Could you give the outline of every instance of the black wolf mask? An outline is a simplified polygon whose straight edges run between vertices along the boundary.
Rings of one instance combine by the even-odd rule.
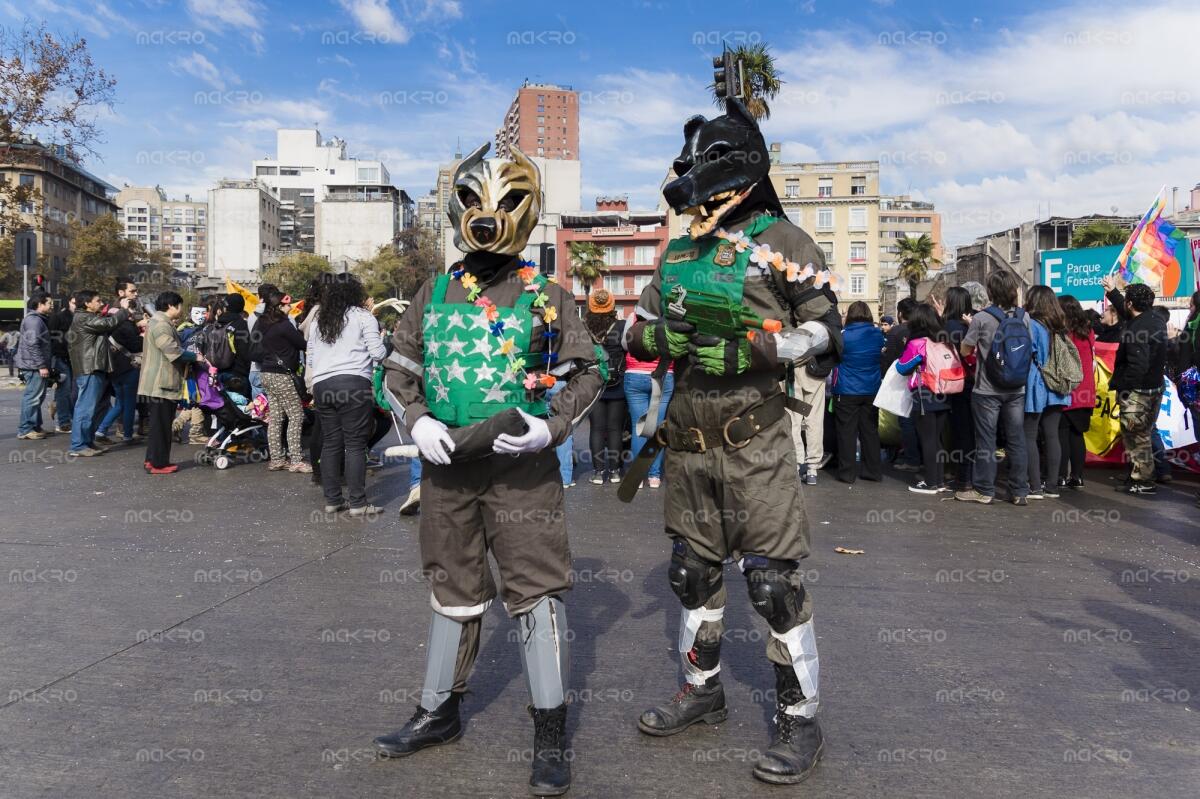
[[[740,100],[727,99],[725,115],[709,120],[700,115],[690,118],[684,125],[685,145],[672,166],[678,177],[665,185],[663,192],[666,200],[676,213],[693,215],[689,233],[694,239],[708,235],[723,221],[739,218],[754,207],[763,207],[783,217],[783,209],[769,180],[770,158],[765,141],[756,121]]]

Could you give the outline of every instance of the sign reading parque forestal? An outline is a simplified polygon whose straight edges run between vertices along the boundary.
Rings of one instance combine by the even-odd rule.
[[[1114,263],[1122,250],[1121,245],[1094,248],[1045,250],[1039,253],[1039,282],[1052,288],[1056,295],[1072,295],[1082,302],[1102,300],[1104,291],[1100,281],[1112,271]],[[1164,276],[1163,285],[1153,287],[1158,297],[1188,297],[1196,290],[1196,270],[1193,256],[1194,246],[1181,246],[1176,251],[1179,269]]]

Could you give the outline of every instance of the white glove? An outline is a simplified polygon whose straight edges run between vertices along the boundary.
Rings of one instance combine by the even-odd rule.
[[[507,454],[531,453],[540,451],[550,445],[552,441],[552,436],[545,421],[518,409],[528,428],[527,432],[519,436],[514,436],[507,434],[501,434],[494,440],[493,449],[496,453]]]
[[[415,423],[411,432],[412,437],[422,456],[431,463],[441,465],[448,465],[451,461],[450,454],[455,450],[455,445],[447,431],[447,426],[431,415],[424,415]]]

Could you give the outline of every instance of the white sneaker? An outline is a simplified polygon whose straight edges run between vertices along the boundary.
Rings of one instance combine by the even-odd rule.
[[[419,513],[420,509],[420,486],[419,484],[411,488],[408,496],[397,512],[401,515],[415,515]]]

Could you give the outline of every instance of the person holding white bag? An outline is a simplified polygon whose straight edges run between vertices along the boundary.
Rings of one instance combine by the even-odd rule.
[[[858,475],[856,451],[861,451],[862,479],[878,482],[881,478],[880,443],[878,429],[878,410],[873,403],[881,382],[879,355],[884,343],[884,333],[874,325],[869,305],[857,300],[846,311],[843,333],[844,346],[842,360],[833,374],[832,389],[837,434],[838,480],[853,484]]]

